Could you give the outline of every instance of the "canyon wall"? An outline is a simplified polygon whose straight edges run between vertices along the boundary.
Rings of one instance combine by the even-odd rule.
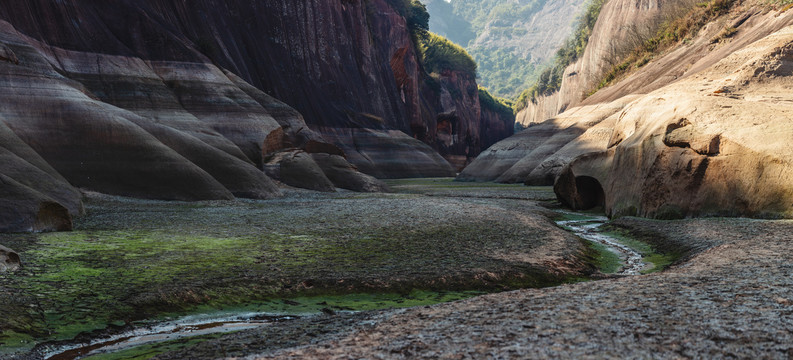
[[[366,191],[383,190],[382,184],[357,170],[381,177],[452,176],[456,171],[439,153],[454,161],[466,163],[486,145],[511,134],[511,124],[482,115],[474,78],[451,70],[431,79],[421,67],[406,19],[391,0],[227,1],[120,0],[115,2],[34,0],[0,4],[0,126],[4,161],[0,168],[3,201],[0,211],[0,231],[58,230],[70,227],[71,217],[82,212],[80,189],[133,197],[178,200],[250,198],[264,199],[281,195],[276,185],[262,170],[287,184],[309,187],[305,180],[326,190],[342,187]]]
[[[386,0],[324,1],[198,1],[184,2],[167,0],[142,2],[128,0],[109,3],[94,2],[37,0],[0,8],[0,18],[7,20],[20,32],[49,45],[73,51],[139,58],[146,61],[175,61],[191,63],[208,63],[235,74],[248,83],[298,110],[312,129],[329,134],[337,146],[349,153],[358,152],[360,156],[349,154],[364,169],[375,168],[372,173],[386,177],[437,176],[453,174],[453,170],[444,160],[411,139],[412,129],[424,125],[430,138],[438,131],[434,124],[425,122],[437,114],[423,114],[420,89],[423,79],[406,20]],[[392,129],[408,134],[395,140],[399,146],[389,149],[403,160],[399,167],[378,163],[378,149],[365,149],[355,146],[355,142],[377,130],[386,135]],[[461,116],[460,123],[478,125],[479,118]]]
[[[721,215],[738,216],[793,217],[792,165],[789,160],[791,131],[789,103],[793,101],[787,90],[793,80],[790,52],[793,42],[793,12],[770,9],[768,4],[748,1],[735,4],[726,14],[707,24],[687,40],[660,54],[625,78],[581,101],[559,106],[561,114],[533,122],[526,130],[500,142],[484,152],[460,175],[461,179],[554,184],[558,198],[571,208],[580,209],[602,206],[609,216],[633,215],[660,218]],[[586,56],[568,69],[568,77],[556,99],[571,98],[573,80],[568,80],[571,69],[597,68],[605,59],[588,66]],[[621,27],[612,25],[610,33],[593,33],[590,45],[597,46],[598,39],[615,33]],[[579,94],[591,88],[581,85],[577,89]],[[605,7],[598,24],[609,14]]]

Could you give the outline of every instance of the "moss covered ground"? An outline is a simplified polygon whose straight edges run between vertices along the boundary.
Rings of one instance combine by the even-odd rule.
[[[390,182],[397,194],[318,193],[290,190],[285,198],[266,201],[243,200],[195,203],[137,200],[88,193],[85,215],[76,219],[74,232],[35,234],[1,234],[0,243],[19,252],[25,267],[14,273],[0,274],[0,303],[4,304],[0,324],[0,357],[26,353],[38,344],[89,336],[139,321],[247,307],[251,310],[278,313],[316,312],[323,307],[338,310],[367,310],[422,305],[455,300],[486,292],[527,287],[550,286],[586,276],[587,266],[581,262],[576,274],[560,272],[536,262],[526,261],[547,244],[561,242],[565,252],[557,255],[575,260],[586,247],[550,222],[533,200],[548,200],[550,189],[508,185],[455,183],[448,179]]]

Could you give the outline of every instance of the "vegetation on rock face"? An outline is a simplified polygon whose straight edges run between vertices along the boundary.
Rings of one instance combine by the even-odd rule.
[[[596,88],[591,91],[590,95],[602,88],[610,85],[651,61],[654,57],[682,41],[692,38],[705,25],[716,18],[727,13],[737,0],[710,0],[698,3],[684,15],[663,23],[654,36],[648,39],[643,39],[642,43],[627,55],[605,75]],[[725,38],[730,37],[736,33],[736,28],[726,28],[713,42],[717,42]]]
[[[430,16],[424,4],[417,0],[411,0],[409,1],[405,1],[407,8],[407,12],[406,17],[408,25],[411,29],[418,30],[429,30],[429,20]]]
[[[476,77],[477,67],[476,61],[469,55],[467,51],[458,45],[443,37],[428,31],[419,31],[416,35],[418,42],[418,47],[423,65],[426,71],[430,73],[440,73],[444,71],[461,71],[474,78]]]
[[[561,49],[557,53],[552,65],[544,70],[540,75],[536,83],[528,89],[524,90],[518,98],[515,105],[516,112],[527,107],[529,101],[536,102],[536,97],[552,94],[560,89],[565,69],[582,55],[587,45],[593,29],[601,10],[605,0],[593,0],[588,6],[584,13],[580,16],[576,30]]]
[[[479,97],[480,105],[482,109],[487,109],[503,116],[509,117],[513,116],[512,103],[508,100],[501,98],[494,97],[485,87],[479,86],[478,90],[479,92]]]
[[[404,16],[410,29],[420,57],[420,61],[428,73],[440,73],[444,71],[461,71],[475,78],[477,71],[477,63],[468,53],[465,49],[444,37],[429,31],[429,22],[430,16],[425,5],[420,0],[387,0],[397,11]]]
[[[451,41],[447,38],[429,31],[429,24],[430,16],[425,5],[418,0],[388,0],[406,18],[419,54],[419,59],[427,73],[441,73],[445,71],[460,71],[473,78],[477,78],[478,65],[472,56],[462,47]],[[492,96],[486,89],[480,86],[479,91],[480,105],[494,112],[508,116],[513,116],[511,101]],[[429,83],[434,83],[433,78],[428,78]],[[440,2],[450,6],[445,0]]]
[[[537,79],[541,66],[551,59],[546,59],[548,52],[544,46],[534,46],[537,26],[532,20],[547,4],[549,0],[456,0],[449,3],[443,0],[425,0],[427,7],[432,15],[430,19],[430,28],[466,48],[479,65],[480,82],[494,94],[502,97],[515,98],[521,90],[527,88]],[[539,41],[548,43],[548,39],[541,35],[543,39]]]

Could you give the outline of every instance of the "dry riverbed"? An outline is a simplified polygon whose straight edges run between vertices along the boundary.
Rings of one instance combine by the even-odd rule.
[[[490,184],[454,183],[446,179],[392,181],[393,194],[319,193],[287,189],[287,197],[269,201],[186,203],[132,200],[89,193],[86,216],[77,220],[77,231],[70,233],[0,236],[0,243],[19,251],[26,266],[15,273],[0,275],[0,302],[8,304],[0,321],[0,356],[37,359],[75,345],[74,337],[87,341],[114,334],[133,334],[147,326],[167,328],[191,314],[232,319],[242,314],[264,322],[252,329],[180,338],[86,357],[90,359],[210,359],[230,357],[273,358],[464,358],[503,357],[622,358],[755,357],[788,359],[793,353],[793,222],[741,219],[708,219],[669,221],[623,218],[604,226],[606,234],[642,254],[645,274],[675,263],[670,270],[635,276],[610,276],[599,273],[620,271],[619,256],[598,245],[583,241],[554,223],[591,218],[552,210],[552,189]]]
[[[16,272],[0,274],[0,301],[3,305],[0,323],[0,357],[40,358],[76,341],[135,331],[147,321],[170,321],[195,313],[334,314],[350,311],[396,308],[447,302],[489,292],[581,281],[596,273],[592,247],[554,224],[551,211],[537,204],[554,198],[550,188],[454,183],[449,179],[392,181],[395,194],[321,193],[286,188],[287,197],[268,201],[180,202],[137,200],[87,193],[87,215],[77,219],[75,232],[0,235],[0,243],[20,253],[24,267]]]
[[[661,273],[565,285],[542,289],[529,289],[493,294],[439,305],[304,320],[257,330],[231,334],[180,350],[160,355],[159,359],[210,358],[258,354],[248,357],[258,359],[281,358],[435,358],[450,359],[473,358],[647,358],[670,359],[693,358],[746,358],[793,359],[793,222],[743,219],[706,219],[671,221],[655,221],[640,219],[621,219],[614,226],[655,241],[659,246],[678,248],[685,262]]]

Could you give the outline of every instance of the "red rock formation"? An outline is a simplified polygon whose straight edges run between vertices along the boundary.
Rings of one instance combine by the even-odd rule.
[[[32,215],[44,201],[62,205],[71,216],[80,213],[79,188],[134,197],[189,200],[274,197],[280,192],[261,170],[264,157],[287,147],[346,157],[354,166],[333,160],[339,176],[353,173],[356,168],[379,177],[453,176],[453,168],[429,144],[446,154],[471,157],[480,151],[481,135],[482,125],[475,80],[452,72],[442,75],[439,87],[426,87],[427,76],[419,63],[405,18],[386,0],[228,1],[121,0],[112,2],[35,0],[0,5],[0,114],[1,128],[30,150],[1,171],[14,193],[38,193],[39,202],[26,205]],[[451,121],[447,136],[437,136],[438,115]],[[25,215],[28,220],[7,229],[33,229],[34,216]],[[57,186],[34,186],[49,181]]]
[[[170,0],[98,2],[35,0],[0,8],[0,18],[5,19],[23,33],[50,45],[73,51],[140,58],[146,61],[174,61],[186,63],[211,63],[238,75],[243,80],[297,109],[312,128],[330,132],[340,148],[348,152],[357,151],[350,138],[339,137],[337,129],[368,129],[380,131],[399,130],[409,136],[399,138],[406,142],[393,150],[407,163],[400,172],[390,173],[388,164],[356,163],[360,169],[376,167],[376,173],[386,176],[418,176],[427,172],[406,172],[411,161],[422,169],[435,168],[432,175],[450,175],[452,170],[442,159],[411,148],[422,148],[408,137],[420,138],[443,153],[473,157],[481,150],[479,104],[472,95],[476,88],[474,79],[460,79],[457,74],[445,74],[441,80],[444,88],[455,96],[453,105],[424,99],[444,97],[441,90],[424,88],[425,76],[419,64],[406,20],[385,0],[326,1],[322,0],[249,2],[240,0],[179,2]],[[214,115],[201,113],[207,104],[194,103],[204,91],[179,82],[187,79],[165,79],[165,85],[178,92],[175,97],[193,115],[204,121]],[[435,121],[439,113],[447,113],[450,107],[456,109],[457,124],[456,141],[437,141]],[[224,124],[221,134],[230,138],[253,161],[258,162],[252,146],[238,136],[229,136],[230,132],[240,133],[240,124]],[[349,154],[352,159],[366,158]],[[105,84],[115,82],[105,77]],[[115,105],[117,101],[102,97]]]

